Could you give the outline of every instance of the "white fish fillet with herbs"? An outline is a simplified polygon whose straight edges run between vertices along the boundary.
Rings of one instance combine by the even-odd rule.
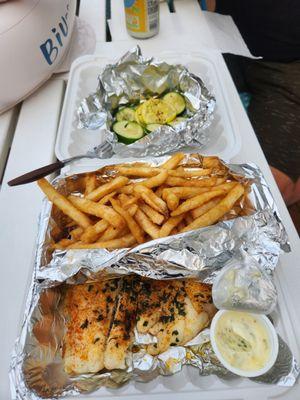
[[[157,338],[157,343],[146,346],[147,352],[152,355],[157,355],[167,350],[170,346],[183,345],[194,337],[209,324],[216,310],[212,303],[211,290],[211,285],[201,283],[193,279],[157,281],[132,275],[124,278],[79,285],[71,285],[67,288],[63,304],[63,309],[66,319],[66,331],[63,342],[63,354],[65,371],[71,375],[99,372],[103,369],[111,370],[116,369],[127,369],[126,360],[134,341],[133,331],[135,327],[139,333],[149,333]]]

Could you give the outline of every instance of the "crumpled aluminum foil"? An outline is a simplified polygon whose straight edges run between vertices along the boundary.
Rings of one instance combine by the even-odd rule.
[[[288,252],[290,249],[286,232],[281,222],[270,191],[259,169],[253,164],[235,165],[223,165],[238,179],[244,179],[251,180],[251,191],[249,195],[253,207],[256,211],[249,215],[220,222],[212,226],[148,242],[130,249],[122,249],[111,251],[105,249],[75,250],[57,250],[49,257],[49,245],[51,241],[51,231],[53,221],[51,217],[51,204],[45,199],[43,208],[40,218],[40,227],[37,247],[36,264],[37,279],[49,282],[64,282],[79,273],[94,278],[107,273],[127,273],[131,271],[140,275],[157,279],[174,278],[192,276],[199,278],[206,283],[212,283],[220,270],[234,255],[245,252],[252,257],[266,271],[271,272],[277,264],[279,255],[282,251]],[[68,185],[68,178],[61,176],[54,181],[56,185],[63,188]],[[167,157],[147,159],[152,166],[159,166]],[[198,162],[197,155],[186,155],[186,161],[191,160]],[[102,176],[114,175],[113,166]],[[72,180],[80,179],[80,175],[73,175]]]
[[[145,243],[130,250],[126,249],[109,252],[105,250],[88,250],[56,251],[50,259],[45,245],[51,229],[50,206],[46,200],[40,218],[40,228],[33,280],[27,302],[21,334],[14,348],[10,372],[13,399],[36,399],[78,394],[95,390],[102,386],[117,388],[129,380],[148,381],[159,375],[169,375],[180,371],[184,365],[191,365],[198,368],[200,375],[215,374],[225,379],[231,379],[233,375],[220,364],[212,350],[209,339],[209,328],[203,331],[186,346],[173,347],[159,356],[153,357],[141,350],[132,353],[128,359],[128,369],[124,371],[101,372],[91,375],[83,375],[70,378],[63,370],[60,349],[64,327],[64,321],[59,309],[60,288],[66,284],[74,284],[133,273],[155,279],[168,279],[192,277],[220,287],[220,295],[226,286],[220,277],[238,260],[239,264],[238,273],[240,289],[249,292],[247,296],[237,298],[234,292],[232,297],[226,297],[222,305],[255,312],[265,312],[260,302],[265,301],[271,309],[277,298],[272,276],[281,252],[290,250],[286,233],[267,185],[259,169],[250,163],[242,165],[228,165],[232,174],[239,179],[252,179],[250,198],[256,211],[252,214],[221,222],[209,227]],[[280,338],[279,354],[275,366],[266,374],[253,380],[259,382],[276,384],[282,386],[293,386],[300,372],[297,362],[285,342]],[[253,277],[253,268],[261,273],[258,288],[252,288],[250,284]],[[136,335],[137,344],[153,339]],[[51,301],[43,306],[41,302],[45,292]],[[55,183],[65,185],[66,177],[59,177]],[[152,164],[157,165],[166,160],[164,156],[163,160],[154,158]]]
[[[123,56],[117,63],[107,65],[98,78],[99,82],[97,91],[83,100],[78,109],[79,128],[94,129],[102,128],[100,132],[104,142],[108,142],[112,147],[113,152],[120,157],[138,157],[150,155],[159,156],[186,146],[200,148],[208,143],[209,139],[208,132],[204,130],[209,126],[213,118],[213,113],[215,105],[215,98],[208,90],[201,79],[190,72],[181,65],[170,65],[164,62],[142,56],[139,46],[137,46]],[[119,143],[116,134],[110,130],[113,118],[112,113],[119,105],[136,104],[141,98],[148,98],[155,95],[160,95],[171,90],[179,90],[185,98],[187,105],[188,120],[181,123],[175,127],[163,126],[130,145]]]
[[[96,390],[103,386],[110,388],[117,388],[131,380],[142,382],[147,382],[160,375],[172,375],[181,371],[184,365],[188,365],[198,368],[200,376],[214,374],[224,379],[231,379],[236,376],[227,370],[218,360],[212,349],[209,329],[205,329],[184,346],[175,346],[170,348],[165,352],[157,356],[148,355],[142,345],[153,342],[147,337],[152,335],[136,335],[134,346],[138,350],[129,354],[126,361],[127,365],[127,370],[104,371],[94,374],[84,374],[73,377],[68,376],[64,370],[61,349],[64,332],[64,317],[60,308],[61,290],[64,284],[44,289],[35,280],[32,284],[28,300],[25,319],[23,323],[21,336],[17,341],[14,348],[10,371],[12,398],[19,400],[33,400],[82,394]],[[288,387],[294,385],[300,371],[297,363],[286,343],[279,336],[279,352],[276,362],[270,371],[252,381],[275,384]],[[80,277],[77,283],[82,283]]]

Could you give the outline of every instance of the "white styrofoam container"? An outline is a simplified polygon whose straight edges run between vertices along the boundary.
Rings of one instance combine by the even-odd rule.
[[[190,366],[186,366],[178,373],[171,376],[160,376],[149,382],[137,382],[131,381],[118,389],[102,388],[88,395],[78,396],[83,399],[104,400],[114,399],[127,400],[139,399],[146,400],[258,400],[285,399],[287,392],[295,390],[299,395],[299,383],[294,387],[282,387],[274,385],[257,383],[246,378],[236,377],[231,380],[225,380],[214,375],[203,376],[199,375],[197,368]],[[278,302],[277,306],[271,315],[276,331],[288,345],[294,356],[298,360],[300,360],[300,349],[297,342],[297,336],[300,331],[300,327],[297,321],[291,313],[285,294],[289,291],[288,284],[285,280],[283,274],[283,266],[280,262],[275,271],[274,277],[278,295]],[[90,160],[84,159],[79,162],[66,166],[63,171],[68,175],[92,171],[107,165],[114,164],[118,160]],[[133,157],[121,160],[124,162],[133,162]],[[297,395],[289,398],[298,399]]]
[[[102,388],[88,395],[79,396],[79,398],[98,399],[106,400],[119,398],[125,400],[139,399],[148,400],[186,400],[267,400],[275,398],[280,399],[286,398],[288,392],[290,397],[292,393],[298,393],[298,387],[292,388],[273,385],[259,384],[244,378],[237,377],[231,380],[224,380],[213,375],[201,376],[195,367],[184,367],[180,373],[167,377],[160,376],[149,382],[131,382],[118,389]],[[75,61],[72,66],[61,118],[56,145],[56,155],[60,160],[85,152],[100,143],[99,131],[77,130],[77,117],[76,110],[82,98],[94,91],[97,84],[97,77],[103,67],[108,63],[115,62],[112,58],[97,56],[85,56]],[[157,54],[157,58],[163,59],[170,63],[181,62],[203,79],[208,87],[216,95],[217,103],[215,121],[209,129],[217,132],[218,141],[212,141],[207,147],[200,149],[200,153],[217,155],[227,161],[239,153],[241,145],[240,135],[237,130],[238,124],[234,117],[220,77],[217,71],[217,64],[203,51],[191,54],[166,52]],[[275,275],[275,281],[278,292],[278,306],[272,316],[277,331],[289,346],[296,358],[300,360],[300,350],[297,343],[297,333],[300,329],[290,312],[284,293],[288,293],[288,286],[284,279],[281,270],[284,266],[278,265]],[[106,164],[116,163],[118,159],[102,160],[90,160],[86,159],[68,166],[63,170],[68,174],[79,173],[96,169]]]
[[[97,89],[97,77],[101,71],[108,63],[112,63],[117,61],[111,58],[98,56],[84,56],[77,59],[72,65],[69,79],[64,101],[56,144],[55,152],[58,159],[62,160],[77,155],[84,154],[102,142],[100,129],[93,130],[77,129],[77,109],[82,99]],[[206,50],[195,53],[165,52],[157,54],[156,57],[171,64],[180,63],[184,65],[192,72],[202,78],[206,85],[216,98],[215,118],[208,130],[211,139],[208,145],[200,149],[201,153],[216,155],[225,160],[228,161],[239,152],[241,145],[241,140],[227,96],[215,61]]]

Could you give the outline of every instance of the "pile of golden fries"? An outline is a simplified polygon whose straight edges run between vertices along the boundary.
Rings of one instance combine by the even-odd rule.
[[[152,167],[146,164],[130,164],[113,166],[116,173],[109,181],[98,180],[97,172],[84,175],[84,189],[82,193],[63,195],[57,190],[45,179],[39,179],[38,184],[48,198],[65,216],[66,229],[61,234],[53,235],[53,249],[90,249],[105,248],[109,250],[130,247],[155,239],[208,226],[226,218],[234,208],[237,216],[242,209],[241,205],[248,193],[248,183],[238,181],[228,173],[227,168],[215,157],[201,157],[201,164],[182,163],[185,157],[184,153],[177,153],[159,167]]]

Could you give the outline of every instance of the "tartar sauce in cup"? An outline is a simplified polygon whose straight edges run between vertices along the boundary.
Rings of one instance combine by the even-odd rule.
[[[230,371],[242,376],[252,377],[261,375],[267,372],[275,363],[278,353],[278,338],[275,330],[269,319],[264,315],[235,311],[230,311],[222,310],[217,313],[214,318],[211,325],[211,341],[213,349],[222,364]]]

